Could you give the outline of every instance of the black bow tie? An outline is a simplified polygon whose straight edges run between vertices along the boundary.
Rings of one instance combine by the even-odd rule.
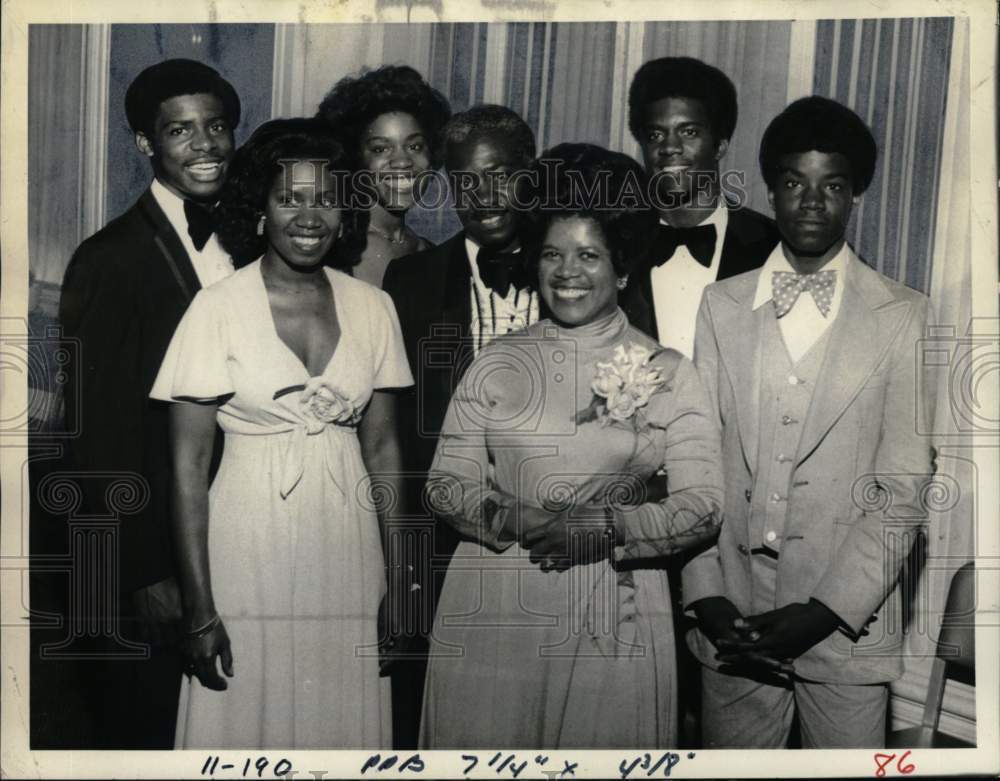
[[[188,233],[197,251],[201,251],[216,228],[216,221],[213,211],[209,208],[185,198],[184,202],[184,211],[188,227]]]
[[[479,250],[476,261],[480,277],[486,286],[505,298],[508,294],[512,285],[518,290],[531,286],[531,278],[525,266],[523,253],[503,252],[484,247]]]
[[[714,224],[702,225],[685,228],[677,228],[660,223],[651,258],[655,266],[660,266],[673,256],[678,246],[686,246],[692,257],[699,263],[707,268],[711,267],[716,241],[716,229]]]

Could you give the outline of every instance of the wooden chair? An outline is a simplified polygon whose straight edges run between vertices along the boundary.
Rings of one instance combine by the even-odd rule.
[[[961,567],[954,575],[950,585],[940,632],[930,676],[921,725],[890,733],[887,743],[889,747],[966,748],[974,745],[940,732],[938,728],[946,680],[950,678],[975,686],[974,614],[975,610],[975,572],[973,563],[969,562]]]

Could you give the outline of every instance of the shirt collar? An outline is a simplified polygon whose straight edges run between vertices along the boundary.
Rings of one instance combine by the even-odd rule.
[[[720,198],[718,203],[716,209],[694,227],[711,224],[716,226],[717,236],[723,235],[727,226],[728,220],[728,209],[725,204],[724,200]],[[669,223],[661,216],[659,220],[660,224],[669,226]]]
[[[173,228],[180,235],[186,234],[187,228],[187,220],[184,210],[184,200],[169,189],[158,180],[154,178],[150,188],[152,194]]]
[[[757,287],[752,307],[753,311],[772,300],[773,294],[772,275],[778,271],[797,273],[783,253],[783,243],[779,242],[762,267],[758,278]],[[820,270],[832,270],[838,272],[836,286],[842,285],[851,251],[846,240],[840,251]]]

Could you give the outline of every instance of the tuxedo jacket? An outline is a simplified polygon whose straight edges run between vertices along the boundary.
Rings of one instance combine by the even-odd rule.
[[[729,209],[727,228],[724,235],[717,280],[722,280],[761,267],[781,239],[773,219],[748,208]],[[655,339],[659,339],[652,293],[651,272],[653,266],[647,265],[630,274],[628,284],[619,297],[619,303],[632,325]]]
[[[452,394],[473,359],[471,292],[473,277],[467,256],[464,231],[459,233],[441,244],[392,261],[388,266],[382,285],[395,304],[415,384],[404,396],[401,424],[401,433],[407,468],[425,474],[431,465],[442,425]],[[539,300],[539,319],[549,316],[544,301]]]
[[[921,495],[933,470],[931,448],[918,419],[934,406],[921,386],[916,354],[928,320],[928,297],[873,271],[851,252],[839,314],[830,328],[824,360],[814,387],[788,489],[788,514],[777,565],[776,608],[815,598],[834,611],[845,625],[795,661],[797,675],[828,683],[879,683],[896,678],[902,673],[902,617],[897,575],[927,512]],[[749,613],[754,583],[750,516],[760,440],[771,432],[759,430],[762,335],[765,318],[775,317],[771,304],[752,310],[760,269],[707,286],[701,303],[696,331],[695,362],[722,426],[722,453],[725,482],[724,517],[718,543],[689,562],[682,573],[685,606],[705,597],[725,596],[744,613]],[[693,652],[709,665],[715,650],[697,630],[689,637]]]
[[[62,286],[59,316],[65,337],[79,341],[78,360],[69,369],[65,388],[68,430],[80,432],[71,442],[71,458],[80,475],[89,512],[110,513],[119,508],[109,507],[105,489],[113,479],[109,473],[130,473],[146,484],[149,497],[136,512],[119,512],[120,591],[132,591],[174,574],[170,526],[171,461],[168,439],[168,404],[152,401],[148,396],[176,326],[201,284],[182,243],[148,189],[131,208],[81,244],[69,263]],[[221,452],[221,438],[217,434],[215,461]]]

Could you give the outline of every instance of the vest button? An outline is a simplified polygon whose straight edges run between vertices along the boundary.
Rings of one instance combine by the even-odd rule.
[[[773,531],[768,531],[764,538],[768,542],[774,542],[777,538],[777,534]]]
[[[741,543],[737,545],[738,552],[744,555],[749,555],[749,550],[747,546]]]
[[[787,380],[789,384],[794,386],[800,384],[801,380],[797,376],[793,375],[789,375]]]
[[[787,425],[792,424],[793,420],[790,416],[786,415],[782,416],[781,421],[783,425]]]

